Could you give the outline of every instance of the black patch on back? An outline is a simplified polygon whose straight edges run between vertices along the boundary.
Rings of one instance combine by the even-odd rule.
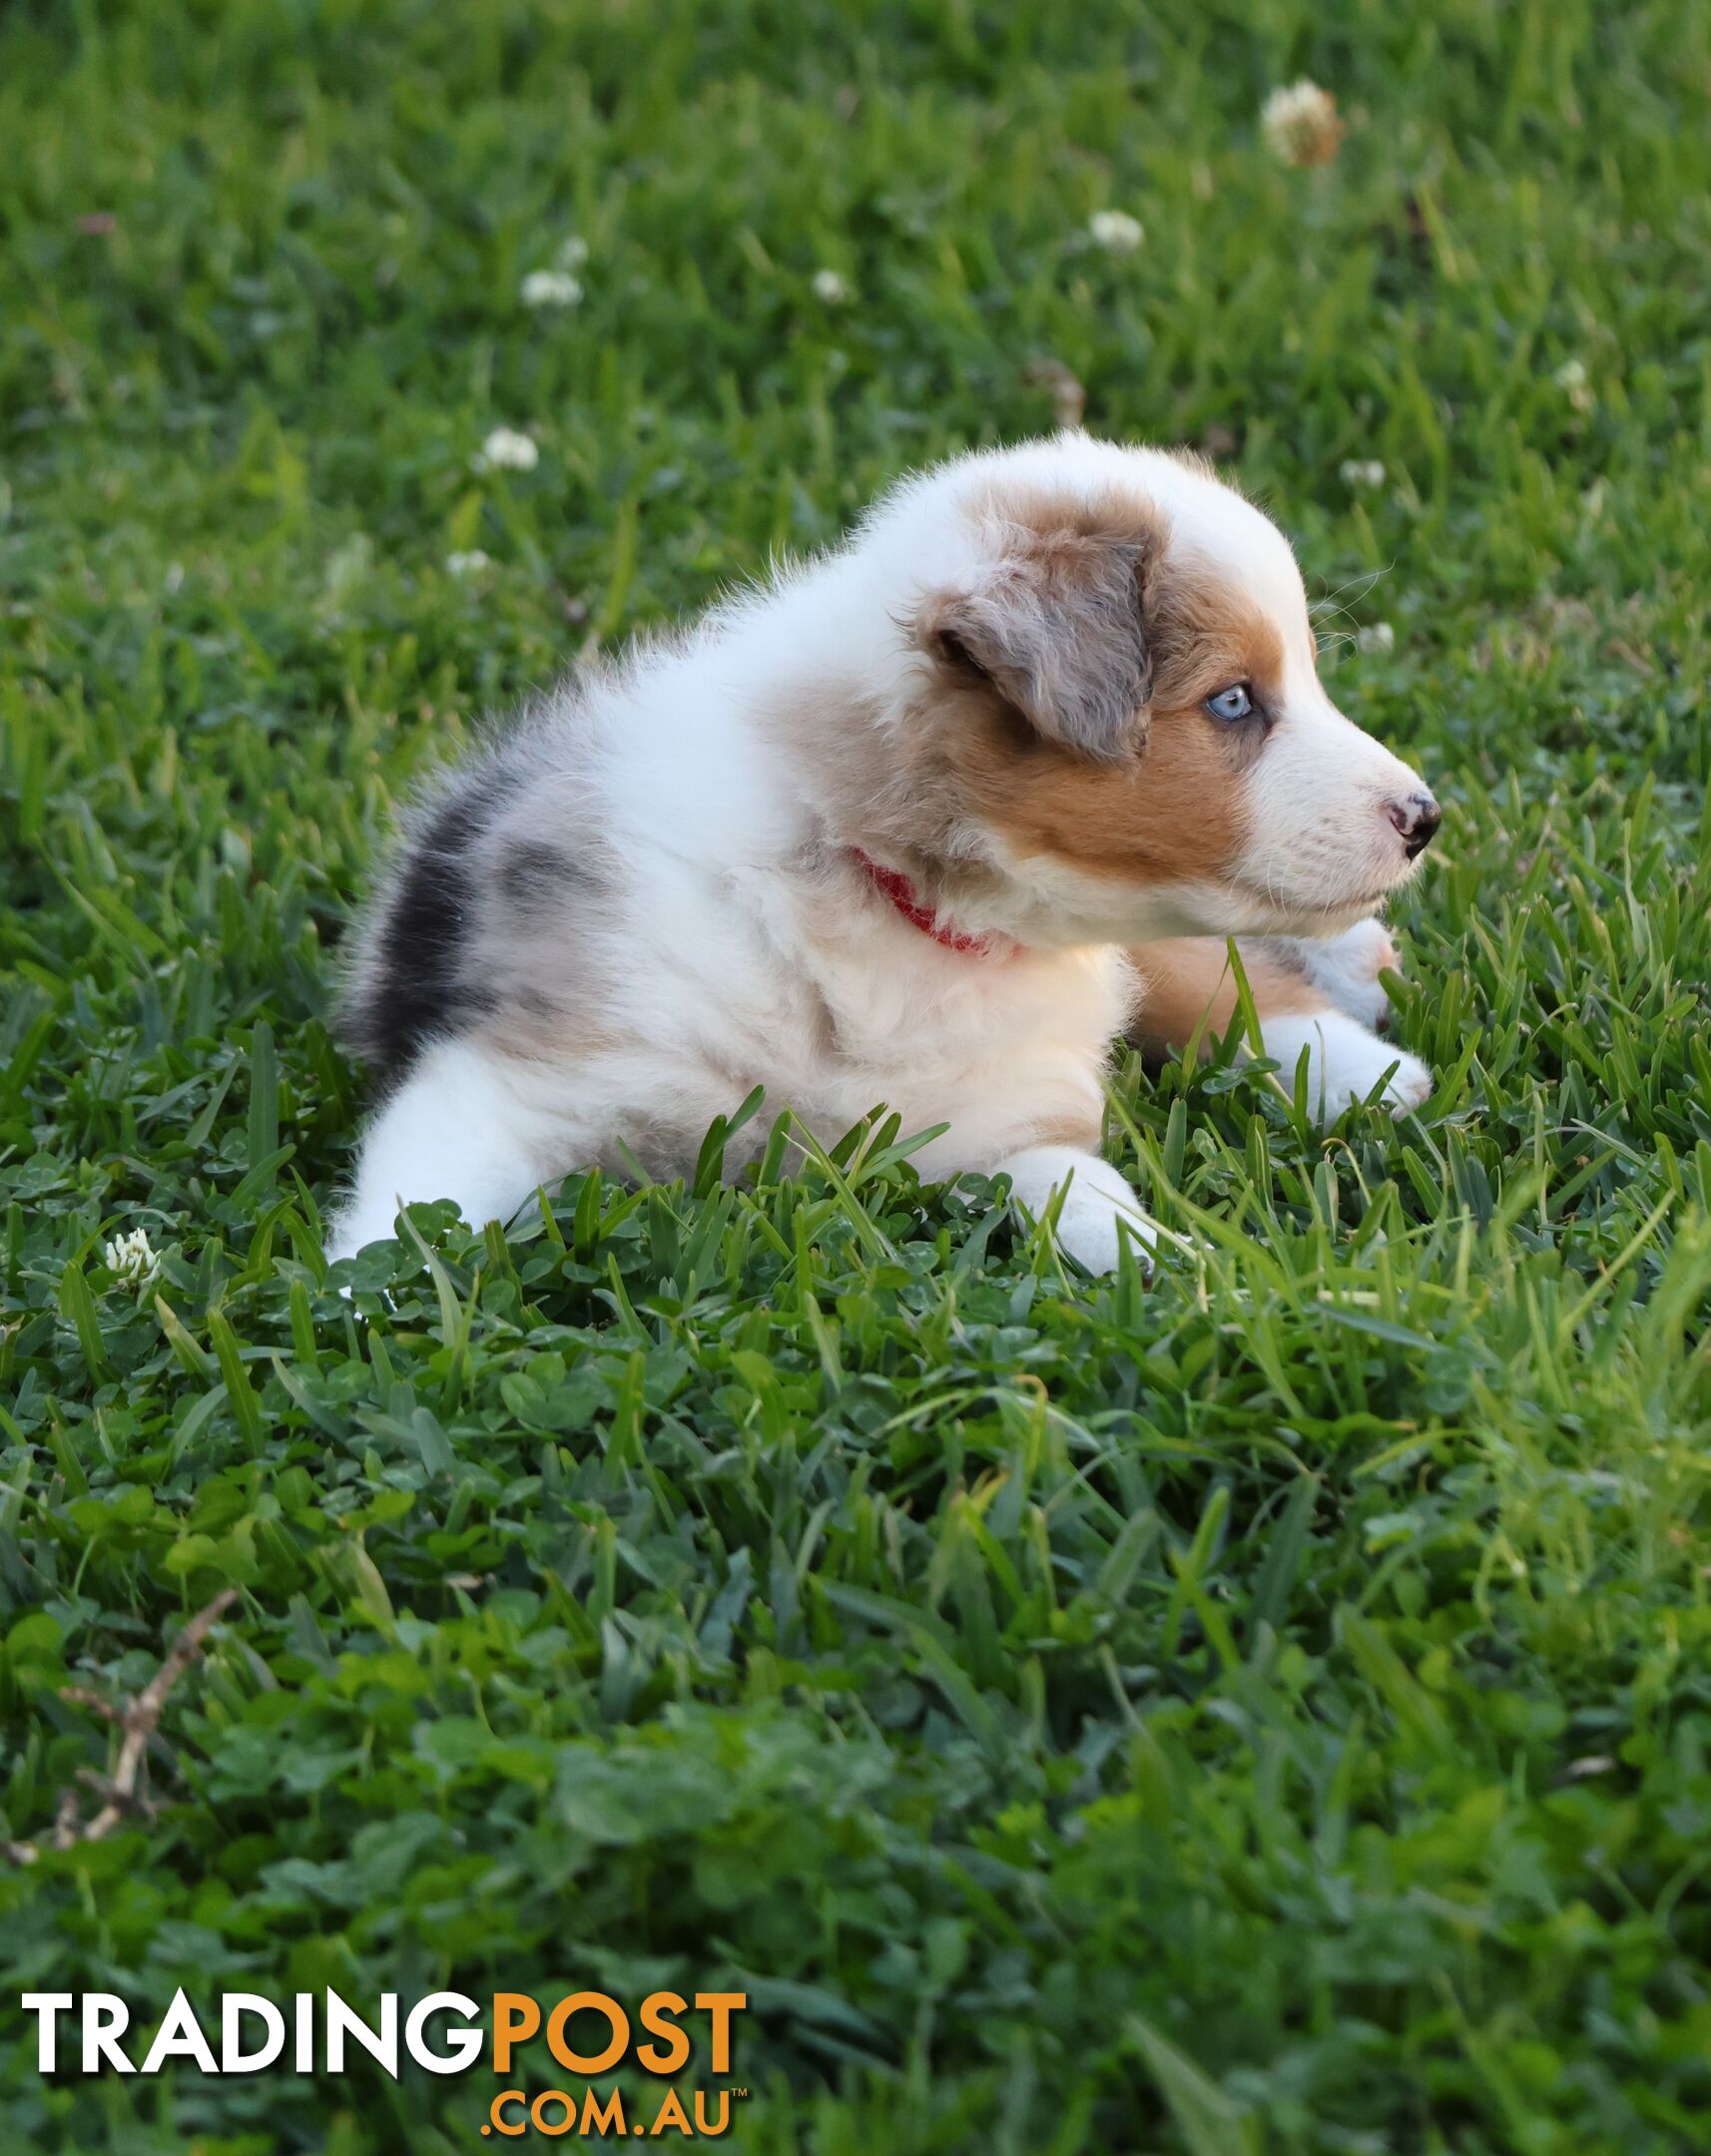
[[[495,1007],[492,995],[461,976],[460,964],[475,898],[471,853],[505,790],[497,775],[487,773],[432,808],[413,834],[383,906],[371,972],[350,1013],[356,1046],[385,1086],[399,1083],[429,1040],[455,1032],[471,1018]]]

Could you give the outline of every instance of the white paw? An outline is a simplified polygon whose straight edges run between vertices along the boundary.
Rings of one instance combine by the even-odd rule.
[[[1308,1051],[1307,1102],[1323,1126],[1329,1126],[1353,1103],[1366,1100],[1390,1071],[1381,1099],[1399,1117],[1420,1106],[1432,1091],[1432,1073],[1420,1059],[1383,1041],[1361,1023],[1339,1011],[1269,1018],[1262,1023],[1262,1037],[1267,1055],[1279,1064],[1279,1082],[1292,1093],[1296,1069],[1304,1048]]]
[[[1108,1274],[1118,1267],[1122,1239],[1127,1237],[1149,1275],[1156,1231],[1123,1175],[1099,1157],[1068,1146],[1040,1146],[1014,1155],[1001,1165],[1011,1178],[1013,1197],[1034,1221],[1046,1216],[1060,1190],[1063,1198],[1056,1217],[1056,1246],[1092,1274]]]
[[[353,1210],[337,1214],[327,1223],[324,1244],[324,1254],[329,1263],[355,1258],[362,1249],[373,1243],[394,1240],[397,1234],[397,1210],[395,1206],[384,1220],[376,1208],[365,1212]]]
[[[1391,1007],[1379,974],[1386,969],[1400,969],[1400,955],[1385,923],[1369,917],[1338,936],[1322,940],[1295,939],[1294,956],[1312,982],[1340,1012],[1370,1028],[1382,1029],[1389,1021]]]
[[[1150,1276],[1152,1269],[1151,1255],[1156,1239],[1154,1227],[1131,1198],[1126,1204],[1116,1204],[1100,1193],[1084,1193],[1074,1185],[1066,1195],[1057,1219],[1056,1240],[1059,1249],[1095,1276],[1117,1271],[1122,1240],[1126,1234],[1145,1272]]]

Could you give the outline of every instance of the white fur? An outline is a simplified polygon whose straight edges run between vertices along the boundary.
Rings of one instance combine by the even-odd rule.
[[[472,1041],[454,1040],[434,1044],[371,1125],[364,1143],[356,1188],[338,1220],[335,1250],[342,1255],[391,1236],[398,1207],[406,1194],[452,1199],[470,1224],[509,1219],[529,1194],[564,1170],[555,1164],[575,1158],[596,1135],[591,1126],[577,1130],[575,1117],[554,1116],[551,1098],[521,1082],[525,1075],[511,1058],[494,1055]]]
[[[1107,1162],[1065,1146],[1039,1146],[1013,1155],[1001,1165],[1011,1179],[1013,1196],[1036,1221],[1045,1215],[1059,1190],[1063,1195],[1055,1229],[1060,1247],[1089,1271],[1100,1275],[1116,1269],[1122,1235],[1126,1232],[1148,1270],[1157,1232],[1123,1177]]]
[[[1359,1020],[1337,1010],[1269,1018],[1262,1022],[1261,1033],[1267,1055],[1279,1063],[1279,1080],[1287,1090],[1293,1090],[1296,1070],[1304,1049],[1308,1052],[1307,1107],[1323,1125],[1330,1125],[1352,1104],[1365,1100],[1393,1068],[1381,1098],[1398,1117],[1421,1105],[1431,1092],[1431,1074],[1416,1057],[1377,1038]]]
[[[1380,975],[1385,970],[1398,969],[1399,957],[1389,931],[1381,920],[1367,918],[1338,936],[1321,940],[1301,939],[1293,943],[1293,955],[1308,979],[1338,1008],[1374,1031],[1383,1028],[1389,1021],[1390,1003]]]
[[[555,927],[485,960],[497,989],[546,978],[555,1012],[532,1047],[478,1022],[425,1049],[371,1125],[330,1245],[340,1257],[391,1233],[398,1201],[451,1197],[471,1223],[507,1218],[542,1184],[591,1161],[673,1175],[692,1167],[706,1126],[758,1083],[828,1142],[882,1102],[909,1128],[949,1125],[916,1159],[924,1174],[1008,1171],[1018,1203],[1037,1218],[1067,1183],[1057,1234],[1068,1253],[1096,1272],[1115,1265],[1121,1223],[1150,1240],[1138,1199],[1094,1151],[1106,1055],[1134,996],[1123,945],[1165,934],[1326,928],[1409,868],[1379,809],[1386,792],[1420,786],[1414,775],[1332,710],[1314,676],[1305,602],[1288,545],[1258,510],[1175,458],[1070,436],[955,462],[905,484],[877,506],[850,544],[718,610],[687,638],[658,646],[537,712],[519,758],[530,773],[512,816],[525,835],[590,832],[607,876],[571,934]],[[1163,504],[1178,538],[1245,583],[1277,621],[1292,653],[1288,711],[1261,761],[1267,812],[1238,892],[1223,884],[1125,890],[1037,856],[1014,861],[996,833],[968,827],[954,843],[995,873],[952,925],[995,940],[989,957],[948,950],[900,918],[847,852],[866,838],[832,743],[798,720],[805,713],[851,710],[879,737],[901,724],[924,663],[901,627],[930,588],[982,569],[980,501],[1014,477],[1107,493],[1115,484]],[[1394,1055],[1347,1017],[1267,1033],[1268,1050],[1293,1067],[1289,1043],[1312,1039],[1327,1102],[1364,1092]],[[1393,1091],[1422,1098],[1429,1080],[1408,1057]]]

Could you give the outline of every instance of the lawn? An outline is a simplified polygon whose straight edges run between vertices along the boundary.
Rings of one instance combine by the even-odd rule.
[[[731,2135],[747,2156],[1653,2156],[1711,2146],[1711,11],[1685,0],[14,0],[0,29],[0,1840],[37,1846],[0,1865],[0,2148],[45,2156],[449,2156],[481,2147],[490,2073],[39,2076],[22,1990],[117,1991],[152,2025],[175,1991],[533,1992],[742,1989]],[[1039,432],[1081,397],[1098,432],[1208,446],[1297,536],[1339,700],[1427,774],[1448,811],[1428,872],[1401,905],[1397,1034],[1440,1073],[1436,1096],[1402,1126],[1366,1110],[1322,1138],[1262,1069],[1120,1067],[1107,1141],[1175,1238],[1154,1282],[1078,1278],[966,1188],[921,1187],[879,1122],[811,1174],[642,1189],[573,1176],[535,1225],[473,1237],[439,1211],[340,1300],[319,1235],[366,1096],[327,1032],[338,945],[397,799],[486,712],[792,550],[827,542],[890,474],[961,445]],[[64,1792],[92,1818],[119,1739],[99,1708],[139,1694],[191,1614],[237,1595],[165,1702],[140,1805],[101,1838],[53,1847]],[[1332,164],[1287,166],[1259,126],[1268,93],[1305,75],[1333,89],[1350,126]],[[533,467],[480,462],[495,427],[529,435]]]

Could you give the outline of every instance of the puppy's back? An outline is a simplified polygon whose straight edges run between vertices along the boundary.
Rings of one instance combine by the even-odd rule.
[[[427,1044],[523,1013],[539,1018],[550,981],[563,981],[581,918],[613,881],[614,862],[599,836],[599,761],[592,753],[590,714],[582,701],[562,696],[521,716],[466,760],[435,775],[401,818],[398,840],[360,921],[337,1012],[339,1037],[387,1091],[403,1081]]]

